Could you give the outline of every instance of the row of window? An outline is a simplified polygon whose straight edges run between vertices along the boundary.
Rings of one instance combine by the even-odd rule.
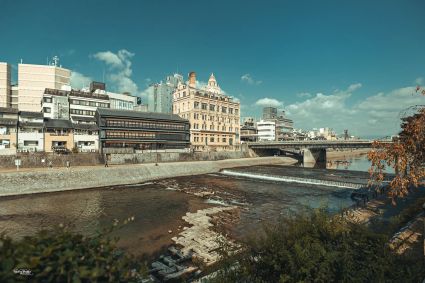
[[[204,142],[204,137],[194,137],[194,142]],[[227,138],[223,137],[221,138],[221,142],[225,143],[227,142]],[[211,137],[209,138],[209,142],[215,142],[215,137]],[[217,138],[217,142],[220,142],[220,138]],[[208,137],[205,137],[205,141],[207,141],[208,139]]]
[[[154,122],[137,121],[117,120],[107,120],[106,122],[106,126],[109,127],[114,127],[135,128],[143,128],[156,129],[177,130],[188,130],[188,126],[185,124],[166,123]]]
[[[202,103],[195,101],[193,105],[193,108],[196,109],[207,110],[219,112],[226,113],[233,115],[233,114],[238,115],[239,113],[239,109],[235,108],[236,109],[224,106],[222,106],[220,107],[213,104]],[[186,109],[186,103],[183,103],[182,106],[182,110],[185,111]],[[187,110],[189,110],[189,103],[187,103]],[[175,110],[177,110],[177,105],[175,105]]]
[[[195,123],[193,125],[193,129],[199,129],[206,130],[208,129],[207,126],[206,124],[200,124],[202,125]],[[221,131],[226,131],[227,128],[229,132],[233,132],[231,131],[236,130],[236,133],[238,133],[239,129],[237,128],[222,126],[221,129]],[[220,126],[211,125],[209,126],[209,130],[215,131],[214,130],[220,131]]]
[[[74,109],[70,109],[70,113],[73,114],[80,115],[91,116],[95,116],[95,111],[86,110]]]
[[[147,132],[129,131],[107,131],[103,132],[102,130],[101,137],[101,138],[124,139],[149,139],[166,140],[183,141],[187,141],[189,140],[189,136],[188,134],[158,133]]]
[[[80,100],[72,99],[71,98],[70,103],[76,105],[90,106],[94,107],[109,108],[109,103],[105,103],[92,101]]]
[[[236,125],[237,123],[238,125],[238,119],[233,119],[224,117],[220,117],[212,115],[209,115],[209,116],[205,114],[193,113],[193,117],[195,120],[199,120],[200,117],[202,121],[203,120],[214,121],[220,122],[224,122],[231,123],[232,119]],[[184,115],[183,113],[183,118],[185,118]]]
[[[96,107],[109,108],[109,103],[105,103],[99,102],[82,100],[70,99],[70,103],[75,105],[79,105]],[[46,103],[52,103],[52,97],[43,97],[43,101]],[[45,113],[49,113],[51,112],[47,112]]]

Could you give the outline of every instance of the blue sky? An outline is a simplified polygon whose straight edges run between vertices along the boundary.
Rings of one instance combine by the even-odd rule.
[[[16,65],[22,57],[24,63],[45,64],[47,57],[60,56],[61,64],[74,71],[73,82],[75,86],[87,79],[102,80],[104,73],[108,89],[118,91],[129,91],[142,96],[147,84],[161,80],[168,74],[178,71],[186,76],[189,71],[196,71],[199,81],[206,81],[212,71],[226,93],[241,100],[242,116],[260,117],[262,105],[274,105],[285,110],[298,128],[331,127],[340,133],[346,128],[353,134],[365,136],[382,136],[397,133],[399,112],[411,104],[424,103],[424,98],[412,95],[416,84],[425,83],[425,1],[365,1],[361,0],[351,1],[234,1],[228,0],[206,1],[199,0],[103,1],[41,1],[1,0],[0,32],[2,39],[0,46],[0,60]]]

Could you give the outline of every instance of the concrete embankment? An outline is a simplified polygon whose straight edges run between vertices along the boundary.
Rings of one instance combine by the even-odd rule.
[[[157,166],[154,164],[140,164],[116,166],[105,168],[100,166],[84,167],[76,167],[69,169],[43,169],[31,171],[13,172],[0,173],[0,196],[6,196],[81,189],[128,184],[135,184],[153,180],[182,176],[204,174],[218,172],[222,169],[235,167],[274,164],[292,164],[296,162],[294,159],[283,157],[262,157],[260,158],[251,158],[233,159],[214,161],[202,161],[161,163]]]

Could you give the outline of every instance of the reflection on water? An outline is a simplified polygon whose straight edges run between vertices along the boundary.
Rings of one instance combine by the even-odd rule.
[[[122,220],[134,215],[136,220],[115,233],[121,238],[120,247],[129,248],[136,254],[150,254],[171,243],[171,237],[167,230],[177,231],[177,227],[184,224],[181,218],[188,211],[192,211],[211,206],[204,203],[202,199],[192,196],[173,191],[168,191],[154,185],[140,186],[133,186],[129,187],[119,186],[112,188],[107,188],[29,195],[18,197],[6,197],[0,199],[0,232],[4,232],[15,238],[33,234],[39,229],[52,227],[61,223],[70,223],[75,226],[76,231],[90,234],[104,227],[109,227],[115,219]]]

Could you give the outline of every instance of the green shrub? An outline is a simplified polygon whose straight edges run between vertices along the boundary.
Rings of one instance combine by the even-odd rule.
[[[276,225],[265,226],[262,235],[257,235],[255,239],[249,241],[244,251],[237,256],[225,258],[220,267],[219,275],[211,282],[421,282],[425,276],[423,264],[423,258],[415,259],[394,255],[387,246],[388,239],[385,235],[374,233],[363,226],[352,224],[340,217],[330,216],[323,208],[312,212],[285,218]]]
[[[140,274],[142,267],[133,257],[127,255],[116,247],[117,238],[112,239],[108,236],[113,229],[106,230],[89,237],[74,233],[65,227],[59,227],[51,230],[43,230],[34,235],[15,241],[3,234],[0,238],[0,282],[14,282],[18,281],[27,282],[135,282],[141,281]],[[14,272],[20,269],[30,270],[33,275],[19,275]]]

